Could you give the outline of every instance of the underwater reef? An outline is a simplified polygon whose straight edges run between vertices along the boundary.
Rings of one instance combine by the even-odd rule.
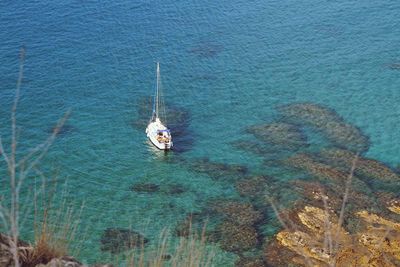
[[[276,120],[248,126],[243,129],[251,138],[234,141],[229,144],[245,153],[255,154],[263,159],[260,168],[255,170],[246,165],[215,161],[208,158],[187,158],[183,152],[165,158],[166,163],[183,166],[192,172],[207,176],[222,185],[226,183],[235,194],[225,197],[202,199],[205,204],[196,211],[188,213],[176,223],[173,234],[179,237],[189,237],[191,233],[204,231],[208,241],[235,256],[235,266],[247,267],[276,266],[398,266],[400,250],[400,199],[397,192],[400,187],[400,172],[383,162],[364,156],[370,145],[369,138],[363,134],[359,128],[347,122],[334,109],[313,103],[294,103],[277,108],[280,115]],[[154,184],[146,182],[137,182],[130,188],[135,192],[149,194],[167,194],[171,197],[177,197],[188,190],[179,184]],[[128,242],[120,241],[124,245],[120,248],[115,243],[102,246],[114,253],[126,250]],[[183,111],[179,120],[188,120]],[[138,240],[145,237],[132,235]]]
[[[288,166],[305,172],[310,175],[321,181],[325,181],[338,184],[345,187],[347,181],[349,176],[349,172],[341,171],[341,170],[324,163],[319,162],[310,155],[302,153],[300,154],[296,154],[286,159],[283,163]],[[351,180],[353,188],[358,190],[370,192],[370,188],[366,183],[356,176],[352,176]]]
[[[137,183],[133,185],[132,184],[131,190],[136,192],[147,193],[151,193],[156,192],[160,190],[160,186],[156,184],[150,183]]]
[[[212,179],[219,180],[224,179],[235,180],[240,178],[244,176],[248,172],[248,168],[244,165],[234,164],[223,163],[211,161],[207,158],[197,158],[199,159],[194,159],[187,163],[190,170],[210,176]]]
[[[275,156],[276,151],[272,149],[272,148],[265,145],[266,144],[261,142],[255,141],[239,140],[231,143],[232,146],[237,149],[240,150],[252,153],[258,155],[264,156],[268,154]]]
[[[326,138],[332,142],[334,146],[361,153],[367,151],[370,145],[369,138],[363,134],[359,128],[344,121],[344,119],[337,114],[333,109],[312,103],[296,103],[280,107],[279,110],[283,117],[283,119],[295,124],[299,124],[311,127],[322,133]]]
[[[363,157],[358,157],[357,162],[355,168],[355,174],[361,177],[365,177],[371,179],[381,179],[385,181],[394,182],[400,182],[400,175],[393,170],[385,164],[380,162],[376,160]],[[352,152],[347,150],[339,149],[323,149],[317,154],[323,161],[328,162],[334,166],[343,169],[341,170],[349,171],[351,168],[352,162],[356,155]]]
[[[153,183],[141,182],[139,182],[134,184],[129,188],[133,191],[139,193],[156,193],[158,192],[163,194],[172,195],[178,195],[186,192],[187,190],[185,187],[179,184],[174,184],[176,183],[170,184],[164,184],[160,185]]]
[[[256,228],[248,225],[242,225],[234,223],[230,221],[224,221],[219,225],[217,229],[217,233],[219,241],[221,248],[227,251],[239,253],[250,249],[256,246],[258,241]]]
[[[51,127],[47,129],[47,134],[51,134],[56,130],[58,131],[57,136],[63,136],[74,133],[79,131],[76,127],[71,125],[66,124],[64,125],[63,125],[59,128],[56,129],[56,127]]]
[[[253,225],[262,218],[262,214],[258,211],[249,203],[244,203],[233,201],[216,201],[216,202],[209,204],[210,212],[213,212],[221,216],[226,220],[238,225]]]
[[[237,181],[235,184],[235,188],[238,193],[243,197],[255,198],[257,197],[259,198],[264,196],[265,190],[267,187],[268,180],[270,180],[273,178],[263,175],[258,175],[256,176],[246,177],[242,179]]]
[[[211,42],[203,41],[198,44],[190,49],[189,52],[199,57],[204,58],[212,58],[216,56],[224,50],[224,47],[220,44],[215,43]]]
[[[399,62],[395,62],[393,63],[387,64],[388,67],[393,70],[400,70],[400,64]]]
[[[400,248],[398,229],[400,202],[398,191],[400,183],[398,170],[380,161],[363,156],[370,146],[369,138],[357,127],[347,122],[333,109],[315,103],[294,103],[277,108],[281,116],[275,121],[248,126],[245,131],[257,139],[239,140],[230,143],[235,148],[264,158],[264,172],[257,171],[254,175],[252,169],[248,169],[247,174],[234,181],[235,188],[240,197],[237,202],[249,201],[258,219],[250,225],[257,232],[253,235],[249,228],[244,229],[245,236],[238,238],[237,229],[226,223],[235,223],[222,216],[220,224],[226,228],[216,239],[222,248],[238,255],[236,266],[398,266]],[[238,250],[232,240],[238,241],[247,240],[244,244],[245,250]],[[209,205],[209,210],[231,213],[223,208]],[[228,239],[227,228],[231,231],[232,236]],[[384,247],[376,245],[385,242]],[[276,232],[270,228],[275,226]],[[257,242],[249,242],[256,238]]]
[[[271,145],[275,145],[278,149],[297,150],[302,147],[307,147],[307,139],[301,129],[295,125],[289,124],[290,123],[275,122],[275,123],[255,125],[250,127],[245,131],[252,134],[258,139]]]

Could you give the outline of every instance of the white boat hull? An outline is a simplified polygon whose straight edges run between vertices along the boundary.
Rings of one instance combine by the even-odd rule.
[[[157,117],[156,121],[150,123],[146,129],[146,134],[149,139],[158,149],[163,150],[168,150],[172,148],[173,144],[172,140],[172,136],[170,135],[169,131],[161,122]],[[160,131],[164,132],[164,135],[160,136],[159,135]]]

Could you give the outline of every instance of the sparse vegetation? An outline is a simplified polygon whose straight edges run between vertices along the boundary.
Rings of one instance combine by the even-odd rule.
[[[54,127],[52,132],[44,142],[31,149],[29,153],[20,158],[17,158],[18,137],[19,133],[16,116],[23,77],[25,50],[23,47],[20,53],[20,65],[15,97],[11,112],[11,131],[10,152],[6,152],[0,135],[0,154],[5,162],[9,177],[9,184],[10,202],[6,202],[6,199],[0,198],[0,216],[2,224],[2,229],[5,229],[6,236],[5,237],[9,239],[7,243],[13,259],[13,263],[16,267],[23,266],[32,266],[27,263],[46,262],[51,255],[59,255],[65,252],[65,248],[60,247],[58,243],[62,235],[70,232],[66,229],[58,229],[57,224],[51,224],[48,217],[50,210],[46,208],[43,221],[41,222],[40,226],[36,225],[35,227],[41,230],[36,234],[35,246],[33,248],[24,244],[22,248],[19,246],[20,224],[20,211],[21,213],[20,195],[21,189],[29,174],[33,172],[39,176],[41,174],[37,167],[40,161],[46,154],[51,145],[54,141],[59,131],[69,116],[69,110],[65,115]],[[68,217],[72,215],[67,212],[64,216]]]
[[[157,251],[153,253],[147,253],[142,245],[142,248],[133,252],[128,260],[128,266],[143,267],[160,267],[164,266],[181,267],[205,267],[212,266],[213,260],[215,256],[215,251],[211,248],[207,246],[206,239],[206,232],[204,227],[201,233],[197,233],[191,230],[187,237],[180,237],[178,244],[172,246],[168,237],[169,233],[166,229],[161,233],[157,249]]]

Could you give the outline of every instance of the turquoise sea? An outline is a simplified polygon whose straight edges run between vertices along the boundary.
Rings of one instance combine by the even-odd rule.
[[[194,170],[191,163],[205,158],[211,162],[245,165],[248,173],[242,175],[265,174],[289,181],[295,174],[265,162],[269,158],[236,148],[232,145],[239,140],[255,139],[245,131],[248,126],[280,120],[279,107],[294,103],[310,102],[334,109],[346,122],[359,128],[371,143],[364,155],[382,162],[394,169],[400,168],[400,2],[396,0],[364,1],[325,0],[183,1],[125,1],[0,1],[0,132],[8,151],[10,132],[10,113],[18,77],[20,48],[25,46],[26,54],[24,75],[17,115],[19,130],[19,151],[20,156],[46,139],[57,121],[70,108],[72,113],[63,130],[41,163],[39,169],[48,177],[56,178],[58,186],[67,190],[66,200],[78,209],[84,202],[80,234],[75,238],[81,242],[79,260],[90,263],[111,261],[114,256],[108,251],[101,250],[101,238],[106,228],[129,228],[143,233],[153,245],[164,227],[173,228],[190,213],[209,209],[207,204],[216,199],[241,199],[230,179],[215,179],[212,175]],[[161,73],[167,108],[176,110],[181,119],[174,125],[176,150],[165,154],[154,149],[148,142],[141,121],[149,119],[150,105],[142,104],[153,95],[156,61],[161,63]],[[22,188],[22,200],[31,198],[32,187],[40,181],[33,172]],[[138,183],[151,183],[161,186],[157,193],[135,192],[131,187]],[[231,266],[236,258],[233,253],[221,252],[214,266]],[[267,216],[261,224],[265,237],[276,231],[276,224]],[[6,168],[3,160],[0,164],[0,194],[7,192]],[[32,217],[29,212],[21,234],[29,239],[32,234]],[[179,192],[171,193],[170,189],[178,186]]]

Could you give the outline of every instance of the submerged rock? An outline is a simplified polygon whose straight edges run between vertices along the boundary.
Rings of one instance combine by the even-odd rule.
[[[393,70],[400,70],[400,63],[398,62],[393,63],[387,64],[388,67]]]
[[[160,186],[160,185],[152,183],[140,182],[131,186],[130,190],[140,193],[156,193],[158,192],[163,194],[172,195],[178,195],[186,192],[187,190],[185,187],[179,184],[164,184]]]
[[[339,185],[333,184],[324,184],[317,182],[309,181],[295,180],[291,182],[297,192],[301,193],[305,199],[304,201],[309,204],[323,209],[325,208],[325,206],[334,211],[339,213],[342,207],[345,191],[343,187]],[[351,203],[346,207],[346,212],[352,211],[356,209],[366,209],[366,208],[378,210],[381,208],[380,203],[376,199],[369,195],[359,192],[356,190],[350,189],[347,198],[347,203]]]
[[[333,167],[323,163],[316,161],[311,155],[300,153],[301,154],[296,154],[283,161],[284,164],[290,167],[302,170],[312,175],[322,181],[329,181],[343,186],[343,190],[345,189],[347,181],[349,180],[350,172],[344,172],[339,169]],[[357,177],[354,174],[351,179],[352,184],[351,185],[354,190],[368,192],[370,191],[369,186],[362,181]]]
[[[162,254],[160,258],[164,261],[168,261],[172,259],[172,255],[168,254]]]
[[[149,193],[157,192],[160,190],[160,186],[156,184],[150,183],[136,183],[131,187],[131,191],[132,190],[136,192]]]
[[[266,144],[259,141],[251,141],[240,140],[229,143],[235,148],[246,152],[247,152],[266,157],[270,156],[272,157],[276,157],[276,155],[280,152],[273,148],[266,146]]]
[[[306,137],[303,133],[300,128],[294,125],[286,123],[279,123],[275,123],[256,125],[248,128],[246,132],[253,134],[257,138],[262,141],[277,146],[281,149],[297,150],[303,147],[307,147]]]
[[[188,51],[190,52],[197,55],[197,56],[205,58],[215,57],[218,54],[223,51],[223,46],[219,44],[207,42],[203,42],[193,47]]]
[[[170,195],[178,195],[186,192],[188,190],[185,187],[179,184],[167,184],[163,186],[162,185],[161,191],[162,193]]]
[[[323,180],[330,179],[328,180],[338,181],[341,183],[345,182],[348,176],[347,174],[343,172],[328,165],[315,161],[311,156],[307,154],[301,153],[302,154],[297,154],[290,157],[286,159],[283,163],[288,166],[298,169],[303,170],[314,176]]]
[[[262,214],[259,211],[255,210],[253,206],[249,203],[243,203],[231,201],[224,202],[215,202],[210,206],[211,210],[217,213],[227,221],[230,221],[236,224],[241,225],[253,225],[262,218]]]
[[[258,235],[256,229],[250,226],[246,225],[240,225],[233,223],[229,221],[225,221],[219,225],[217,229],[217,234],[219,239],[219,243],[222,249],[230,252],[239,253],[250,249],[257,246],[258,242]]]
[[[58,132],[57,133],[58,136],[62,136],[76,132],[77,132],[77,128],[71,125],[63,125],[58,129],[55,127],[50,128],[46,131],[50,134],[54,133],[57,129]]]
[[[197,159],[189,163],[191,170],[201,173],[205,174],[216,180],[223,179],[231,179],[235,180],[240,178],[244,176],[247,172],[247,167],[242,165],[234,164],[221,163],[213,162],[206,158]]]
[[[267,182],[270,177],[264,176],[254,176],[252,177],[248,177],[240,180],[235,183],[235,187],[237,192],[242,196],[245,197],[255,198],[256,197],[261,197],[265,194],[265,190],[267,187]]]
[[[317,104],[309,103],[298,103],[284,106],[279,109],[282,114],[283,114],[284,118],[296,124],[301,124],[313,127],[314,128],[321,132],[336,146],[357,152],[364,152],[368,150],[370,144],[368,138],[356,127],[345,122],[334,110]]]
[[[128,229],[112,228],[107,228],[104,232],[101,238],[101,251],[109,251],[112,253],[117,253],[137,247],[143,246],[150,241],[139,233]]]
[[[378,179],[391,182],[395,181],[400,182],[400,176],[393,170],[383,163],[373,159],[369,159],[364,157],[358,157],[356,162],[355,169],[355,174],[360,176],[369,178],[374,179]],[[356,156],[356,154],[350,151],[341,149],[324,149],[318,154],[322,159],[330,164],[341,168],[346,171],[350,171],[354,160]]]

